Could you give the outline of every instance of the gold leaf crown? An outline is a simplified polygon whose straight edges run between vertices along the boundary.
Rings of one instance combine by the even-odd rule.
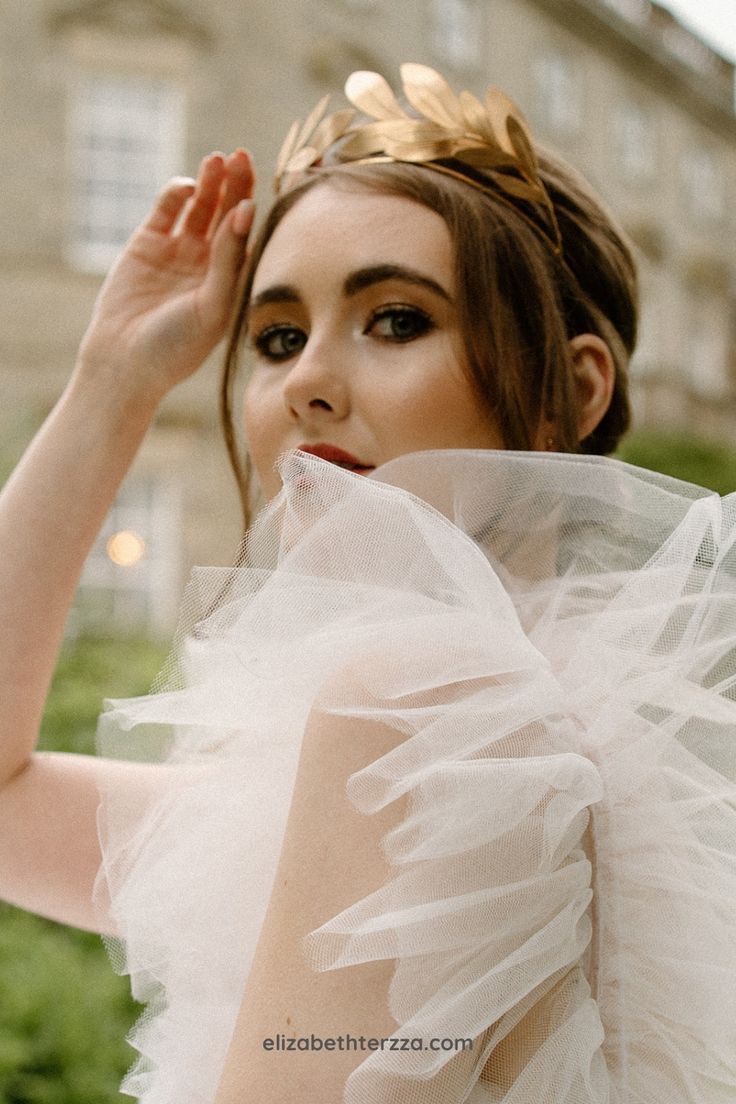
[[[344,88],[347,99],[372,122],[355,123],[356,110],[344,109],[326,116],[329,96],[323,97],[304,123],[294,122],[278,155],[274,184],[277,194],[289,186],[291,179],[323,164],[329,150],[335,163],[406,162],[423,165],[459,179],[508,203],[538,232],[542,233],[557,254],[561,252],[561,237],[554,206],[542,181],[527,122],[518,107],[500,89],[489,87],[483,103],[468,90],[456,95],[444,78],[431,67],[407,62],[400,67],[405,98],[418,115],[413,117],[402,108],[386,80],[378,73],[358,70],[349,77]],[[532,218],[519,206],[519,201],[535,207],[541,219]]]

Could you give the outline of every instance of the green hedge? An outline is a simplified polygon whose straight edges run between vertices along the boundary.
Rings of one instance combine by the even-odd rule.
[[[722,495],[729,494],[736,489],[736,450],[724,443],[714,441],[690,434],[655,431],[640,431],[625,439],[616,454],[619,458],[636,465],[672,476],[713,490]]]
[[[142,1009],[129,996],[128,979],[115,975],[99,936],[67,928],[0,903],[0,1104],[123,1104],[116,1087],[136,1056],[124,1038]],[[43,724],[41,742],[43,748],[87,753],[93,751],[96,720],[104,697],[146,693],[163,660],[163,649],[147,641],[81,640],[65,647],[56,673]]]
[[[140,1010],[129,997],[127,980],[115,975],[98,936],[69,929],[7,906],[0,906],[0,1097],[4,1104],[106,1104],[123,1100],[116,1088],[135,1055],[125,1042],[125,1036]]]

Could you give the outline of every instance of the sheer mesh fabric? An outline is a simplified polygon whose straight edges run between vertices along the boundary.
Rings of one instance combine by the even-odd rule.
[[[280,853],[307,718],[318,713],[395,728],[395,746],[347,780],[348,799],[367,817],[402,798],[407,814],[383,842],[393,876],[308,936],[303,952],[316,972],[387,959],[394,964],[388,1003],[398,1037],[473,1039],[472,1051],[375,1051],[356,1067],[344,1087],[346,1104],[536,1104],[718,1104],[736,1099],[736,688],[736,495],[723,500],[701,489],[603,458],[502,452],[445,451],[401,457],[366,479],[300,453],[284,460],[282,495],[258,518],[235,568],[194,570],[174,651],[154,694],[110,704],[100,723],[99,748],[103,754],[160,760],[168,765],[166,790],[145,809],[131,808],[114,792],[103,793],[100,820],[104,880],[122,938],[110,944],[115,965],[130,973],[135,996],[150,1003],[131,1040],[142,1054],[123,1087],[149,1104],[208,1104],[214,1099]]]

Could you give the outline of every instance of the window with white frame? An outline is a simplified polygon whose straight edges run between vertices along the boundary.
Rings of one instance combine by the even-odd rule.
[[[70,615],[68,631],[117,635],[131,633],[167,635],[174,626],[181,579],[181,509],[179,488],[166,479],[139,478],[126,481],[107,517],[85,564],[75,602]]]
[[[695,393],[710,399],[722,398],[728,392],[730,331],[730,318],[721,297],[705,290],[700,290],[693,292],[691,288],[688,294],[689,317],[688,322],[688,370],[691,387]]]
[[[563,133],[573,133],[579,130],[582,120],[582,95],[579,72],[572,57],[561,50],[550,49],[537,57],[533,65],[540,116],[551,130]]]
[[[652,113],[641,104],[634,101],[624,101],[617,106],[614,116],[614,132],[617,161],[621,175],[625,180],[636,183],[648,181],[653,177],[657,166],[656,130]]]
[[[132,231],[147,211],[158,189],[182,165],[184,116],[182,94],[173,82],[144,75],[89,73],[80,78],[73,92],[70,149],[71,207],[70,261],[84,270],[103,271],[109,266]]]
[[[631,364],[631,373],[633,377],[643,377],[657,372],[663,365],[663,342],[664,338],[663,323],[663,301],[664,291],[661,268],[639,253],[638,260],[641,305],[637,345]]]
[[[717,223],[724,219],[725,213],[725,183],[723,173],[714,154],[708,149],[701,147],[694,147],[686,153],[681,163],[681,175],[687,207],[694,219],[701,223]]]
[[[430,8],[432,48],[437,55],[454,66],[461,67],[476,64],[480,59],[480,47],[481,37],[480,14],[477,0],[432,0]]]

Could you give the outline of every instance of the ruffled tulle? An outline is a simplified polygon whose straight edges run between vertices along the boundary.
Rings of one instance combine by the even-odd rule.
[[[395,748],[349,778],[348,797],[367,817],[403,796],[408,813],[383,842],[394,874],[384,886],[311,933],[303,950],[315,970],[334,970],[384,958],[395,963],[389,1006],[400,1038],[473,1039],[472,1051],[375,1050],[352,1072],[345,1089],[346,1104],[663,1104],[723,1104],[736,1098],[736,496],[726,498],[603,458],[520,453],[447,451],[400,457],[367,479],[298,453],[283,462],[284,491],[257,522],[234,569],[196,569],[187,592],[177,645],[156,694],[111,704],[101,720],[99,750],[106,755],[163,760],[166,788],[145,807],[129,807],[119,793],[103,792],[100,816],[104,886],[122,939],[111,947],[117,965],[130,973],[135,996],[150,1003],[131,1039],[141,1056],[122,1088],[150,1104],[211,1104],[216,1092],[278,861],[307,717],[314,712],[379,721],[398,730]]]

